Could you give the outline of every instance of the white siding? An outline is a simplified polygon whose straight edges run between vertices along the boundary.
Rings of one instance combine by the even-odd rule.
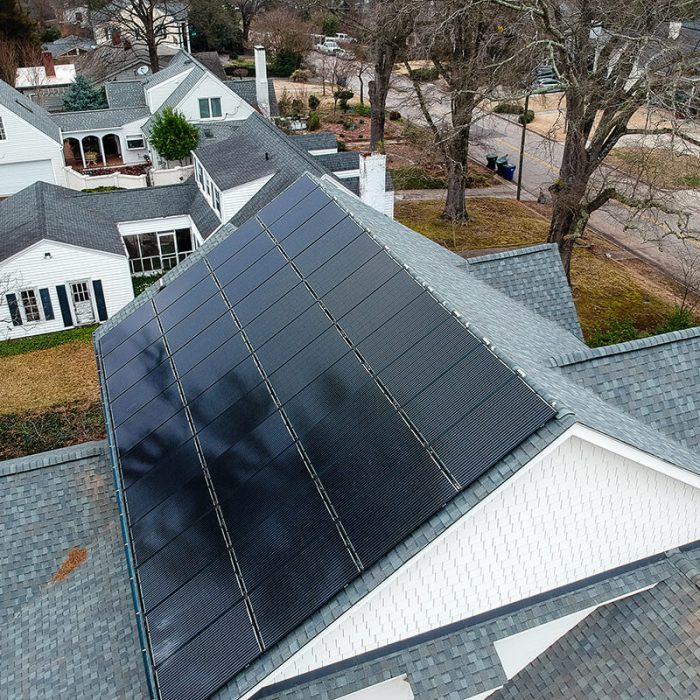
[[[581,438],[572,436],[525,468],[472,510],[267,678],[262,685],[273,683],[555,588],[700,538],[700,489]]]
[[[190,122],[207,123],[225,120],[244,120],[254,112],[253,108],[241,98],[230,90],[212,74],[206,73],[194,88],[177,107],[186,117]],[[199,104],[198,99],[203,98],[217,97],[221,98],[222,118],[204,120],[200,120]]]
[[[222,192],[222,220],[227,221],[231,219],[258,192],[274,175],[272,174]]]
[[[0,339],[16,338],[56,331],[64,329],[56,287],[74,281],[101,279],[108,315],[111,316],[133,299],[133,291],[127,258],[105,252],[71,246],[51,241],[41,241],[0,264],[0,282],[3,292],[0,301]],[[51,321],[44,321],[15,327],[9,323],[10,314],[5,295],[8,292],[17,294],[19,290],[28,288],[49,288],[55,319]],[[50,253],[51,257],[47,259],[45,253]],[[98,312],[95,307],[95,320]]]
[[[16,115],[11,111],[0,105],[0,114],[2,118],[6,139],[0,141],[0,162],[4,165],[12,163],[28,163],[47,160],[51,162],[51,179],[44,180],[53,184],[64,185],[62,145],[58,143]],[[0,196],[5,196],[13,194],[21,188],[14,178],[2,177],[0,181]]]
[[[152,233],[184,228],[194,228],[190,215],[180,215],[182,216],[163,217],[155,219],[121,222],[117,224],[119,232],[122,236],[143,233]]]
[[[154,113],[191,72],[193,68],[189,68],[167,80],[153,86],[146,91],[146,98],[147,104],[152,113]]]
[[[142,118],[122,126],[102,129],[95,129],[75,131],[63,131],[62,135],[64,139],[71,138],[77,139],[81,141],[84,137],[92,135],[101,138],[109,134],[114,134],[119,139],[122,158],[125,164],[145,163],[144,157],[148,152],[148,148],[133,150],[128,150],[126,146],[126,137],[135,136],[143,137],[141,128],[148,118]]]

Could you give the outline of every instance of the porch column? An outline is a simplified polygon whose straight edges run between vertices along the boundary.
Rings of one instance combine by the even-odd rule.
[[[100,154],[102,160],[103,166],[106,166],[106,160],[105,158],[103,145],[102,138],[104,137],[96,137],[98,141]]]
[[[82,140],[82,138],[78,138],[80,139],[75,139],[78,141],[80,154],[82,162],[84,169],[86,166],[86,164],[84,152]]]

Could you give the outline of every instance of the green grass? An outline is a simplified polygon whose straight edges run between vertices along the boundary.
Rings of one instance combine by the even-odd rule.
[[[100,402],[90,402],[55,408],[39,412],[19,413],[0,416],[0,460],[14,458],[76,444],[86,441],[104,439],[105,433],[102,409]]]
[[[687,175],[689,176],[682,177],[681,181],[684,186],[692,188],[700,188],[700,175]]]
[[[79,341],[79,342],[92,343],[92,334],[98,325],[93,325],[47,334],[9,340],[0,343],[0,357],[5,357],[51,348],[67,343]]]
[[[409,166],[391,169],[390,172],[396,190],[430,189],[444,189],[447,185],[446,181],[442,178],[434,176],[429,173],[423,168],[415,166]]]

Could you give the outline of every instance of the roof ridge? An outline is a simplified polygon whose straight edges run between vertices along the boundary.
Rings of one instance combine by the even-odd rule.
[[[688,557],[680,548],[667,552],[667,557],[672,566],[687,579],[697,588],[700,589],[700,565],[693,563]]]
[[[605,357],[608,357],[641,350],[700,337],[700,325],[690,328],[666,333],[607,346],[593,348],[550,358],[551,366],[558,367],[563,367]]]
[[[540,252],[555,250],[558,247],[553,243],[541,243],[543,244],[525,245],[511,250],[485,254],[466,259],[465,264],[477,264],[494,260],[528,255]]]

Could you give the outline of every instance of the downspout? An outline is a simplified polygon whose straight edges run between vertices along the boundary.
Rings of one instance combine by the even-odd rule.
[[[147,640],[143,607],[139,591],[132,547],[126,515],[126,508],[122,491],[119,470],[119,463],[109,409],[101,355],[98,351],[98,340],[93,333],[93,346],[95,354],[103,413],[107,437],[108,450],[112,464],[112,468],[121,529],[133,603],[135,609],[138,635],[150,698],[154,699],[158,697],[154,671],[154,665]]]

